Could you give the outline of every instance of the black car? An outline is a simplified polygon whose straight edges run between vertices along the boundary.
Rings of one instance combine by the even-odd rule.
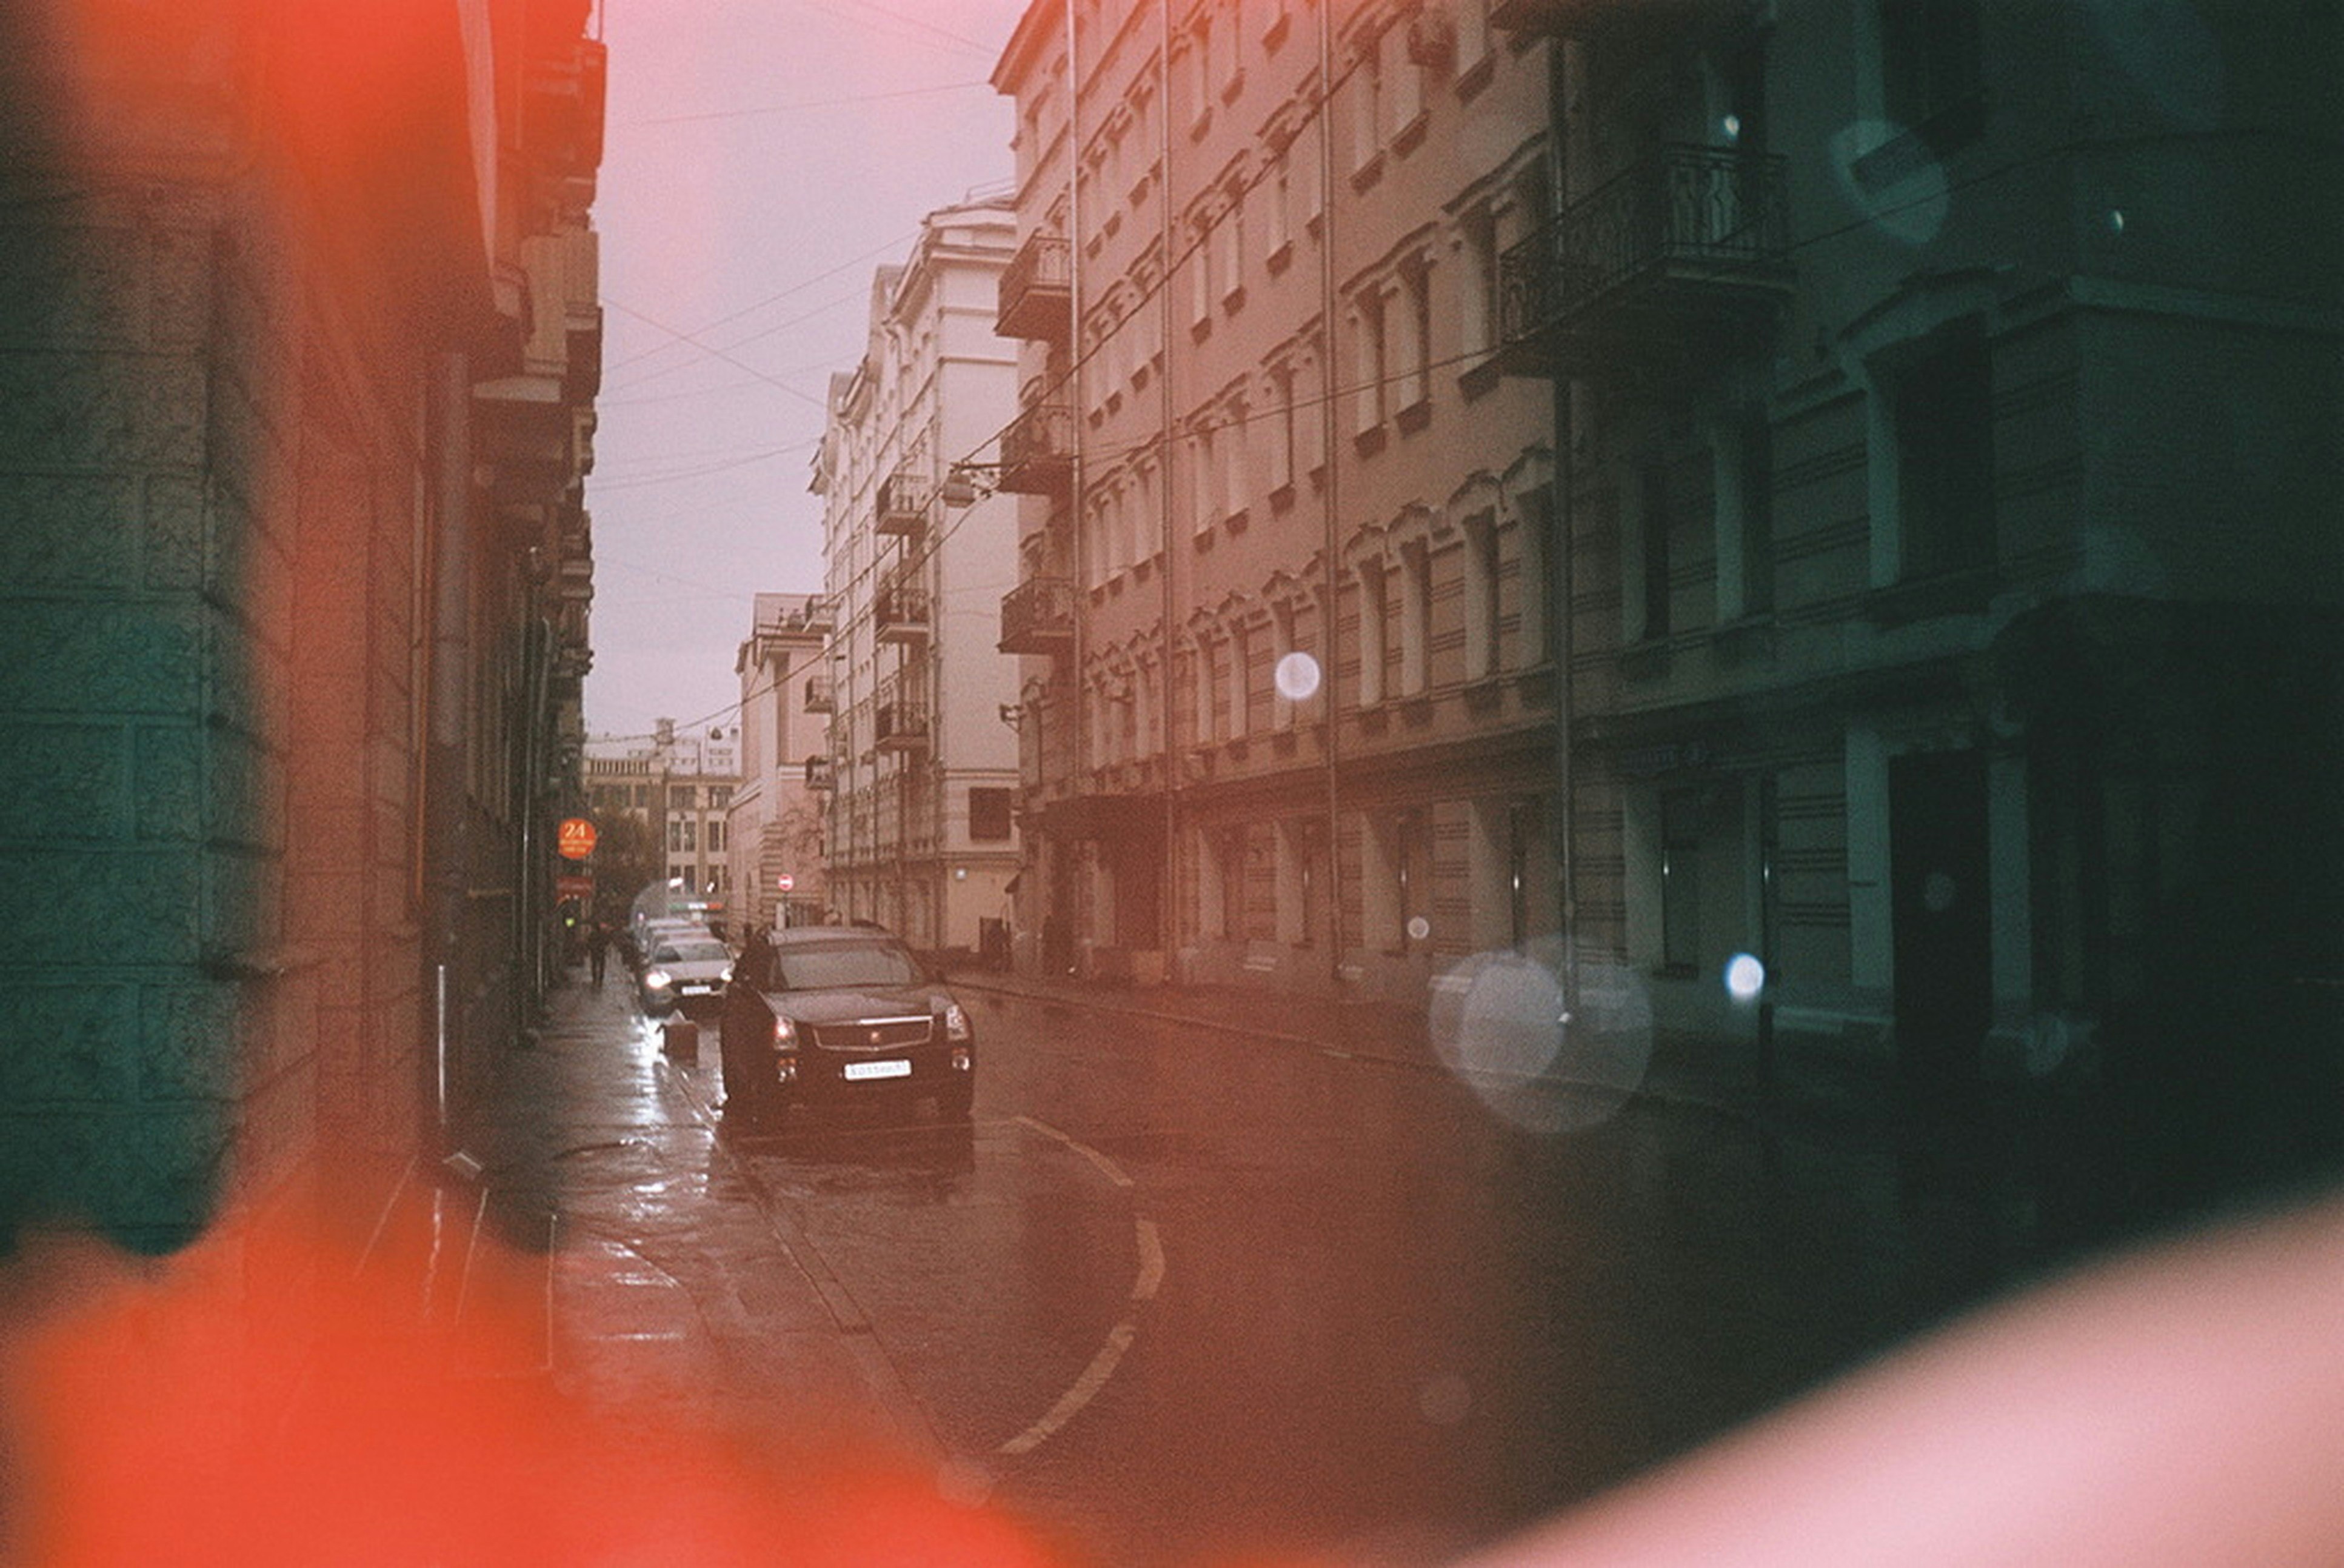
[[[824,926],[788,928],[774,935],[766,952],[745,951],[722,1015],[721,1048],[727,1111],[758,1118],[777,1117],[792,1104],[821,1105],[932,1098],[945,1117],[965,1118],[973,1102],[975,1044],[968,1015],[901,940],[882,929]]]

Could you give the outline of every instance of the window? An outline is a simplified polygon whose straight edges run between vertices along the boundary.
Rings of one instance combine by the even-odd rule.
[[[1773,456],[1771,427],[1762,416],[1748,420],[1741,429],[1737,458],[1742,613],[1753,616],[1771,613],[1774,606],[1774,556],[1773,525]]]
[[[1220,254],[1218,268],[1220,290],[1225,308],[1233,310],[1241,306],[1245,291],[1244,274],[1244,242],[1245,228],[1242,186],[1231,187],[1228,205],[1219,215],[1215,235]]]
[[[721,819],[711,819],[707,826],[707,849],[712,854],[722,854],[724,848],[724,822]]]
[[[1385,416],[1385,327],[1386,301],[1379,291],[1369,289],[1359,295],[1353,313],[1354,435],[1365,436],[1379,429]]]
[[[1432,900],[1432,835],[1430,820],[1424,812],[1411,810],[1401,814],[1396,826],[1395,893],[1399,916],[1395,947],[1401,953],[1430,946],[1429,929],[1424,936],[1419,936],[1419,923],[1429,928]]]
[[[1226,406],[1217,417],[1222,421],[1218,440],[1222,505],[1221,516],[1237,519],[1247,511],[1249,499],[1249,479],[1248,431],[1248,410],[1241,402]]]
[[[1646,641],[1667,636],[1671,630],[1671,524],[1666,467],[1658,461],[1647,464],[1642,470],[1639,553],[1640,577],[1641,637]]]
[[[1393,388],[1392,407],[1402,414],[1426,405],[1429,394],[1430,322],[1429,279],[1426,268],[1420,263],[1402,268],[1387,308]]]
[[[1231,627],[1228,642],[1228,735],[1232,739],[1241,739],[1247,734],[1250,695],[1250,657],[1252,639],[1247,627],[1241,622]]]
[[[1470,682],[1485,679],[1496,673],[1500,568],[1499,540],[1493,514],[1486,512],[1468,520],[1464,531],[1465,678]]]
[[[1484,353],[1497,345],[1499,250],[1495,215],[1486,207],[1470,210],[1460,217],[1459,235],[1460,265],[1458,282],[1461,349],[1468,354]]]
[[[1193,440],[1194,455],[1192,531],[1200,535],[1208,532],[1217,519],[1215,508],[1219,496],[1217,432],[1208,420],[1197,428]]]
[[[1895,376],[1892,389],[1901,576],[1906,579],[1992,565],[1996,552],[1993,490],[1992,405],[1989,357],[1982,323],[1972,319],[1944,330],[1923,356]]]
[[[1430,629],[1432,590],[1432,565],[1429,546],[1420,543],[1404,546],[1401,551],[1401,590],[1400,623],[1401,694],[1413,696],[1426,692],[1430,686]]]
[[[1386,628],[1385,570],[1381,560],[1363,561],[1359,568],[1359,698],[1361,707],[1371,707],[1383,701],[1385,693],[1385,655]]]
[[[1005,787],[972,786],[968,793],[969,836],[972,842],[1003,842],[1012,837],[1012,790]]]
[[[1383,132],[1388,141],[1397,143],[1407,137],[1424,117],[1424,67],[1410,57],[1408,24],[1403,22],[1386,27],[1378,44],[1380,85],[1387,120]]]
[[[1241,940],[1245,933],[1245,898],[1247,855],[1246,834],[1242,828],[1223,831],[1215,839],[1215,867],[1217,873],[1219,902],[1219,934],[1228,940]]]
[[[1364,175],[1379,158],[1381,144],[1380,63],[1379,45],[1371,42],[1351,72],[1351,96],[1352,167],[1356,177]]]
[[[1261,185],[1263,240],[1266,262],[1275,270],[1291,252],[1294,172],[1290,165],[1295,148],[1290,142],[1278,148],[1275,165]]]
[[[1295,481],[1296,427],[1295,372],[1291,365],[1278,365],[1268,373],[1271,408],[1266,420],[1268,479],[1272,497],[1290,490]]]
[[[1932,150],[1941,156],[1975,138],[1982,127],[1978,110],[1981,87],[1981,19],[1979,0],[1880,0],[1881,82],[1887,117],[1894,124],[1917,133]]]

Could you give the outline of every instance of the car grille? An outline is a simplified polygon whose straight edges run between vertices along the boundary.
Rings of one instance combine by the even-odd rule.
[[[905,1018],[886,1018],[806,1027],[805,1034],[815,1047],[835,1051],[872,1051],[928,1044],[933,1032],[933,1020],[926,1017]]]

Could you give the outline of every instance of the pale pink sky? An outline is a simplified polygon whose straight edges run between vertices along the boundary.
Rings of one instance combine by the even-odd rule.
[[[828,376],[860,358],[873,268],[903,257],[924,213],[1011,178],[1011,107],[984,85],[1024,5],[1015,0],[605,0],[610,78],[607,142],[594,217],[602,238],[605,367],[595,470],[586,493],[595,529],[594,669],[586,687],[587,725],[597,736],[645,733],[659,715],[699,722],[738,700],[732,662],[756,591],[813,591],[821,585],[819,500],[805,490]]]

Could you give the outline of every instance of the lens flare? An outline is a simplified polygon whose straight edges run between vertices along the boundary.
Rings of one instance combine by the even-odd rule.
[[[1307,652],[1294,651],[1282,655],[1274,667],[1274,680],[1278,693],[1288,700],[1298,703],[1309,699],[1319,688],[1321,674],[1318,663]]]
[[[379,1564],[522,1563],[698,1564],[928,1563],[1039,1568],[1058,1560],[1001,1512],[954,1495],[907,1458],[879,1452],[844,1412],[792,1411],[791,1431],[751,1431],[592,1405],[558,1391],[548,1377],[547,1270],[562,1259],[524,1256],[462,1229],[470,1205],[401,1208],[361,1247],[365,1225],[227,1222],[164,1263],[128,1259],[86,1241],[35,1241],[0,1276],[0,1442],[8,1456],[2,1561],[12,1563]],[[461,1285],[434,1290],[450,1259],[468,1260]]]
[[[1529,1130],[1551,1134],[1581,1129],[1609,1120],[1642,1086],[1652,1056],[1652,1002],[1640,976],[1613,959],[1584,956],[1566,970],[1560,943],[1549,938],[1526,951],[1504,950],[1476,954],[1436,979],[1429,1020],[1432,1044],[1442,1062],[1500,1118]]]
[[[1723,984],[1733,1001],[1745,1003],[1754,1000],[1763,990],[1767,978],[1764,964],[1753,955],[1741,952],[1729,959],[1723,969]]]

